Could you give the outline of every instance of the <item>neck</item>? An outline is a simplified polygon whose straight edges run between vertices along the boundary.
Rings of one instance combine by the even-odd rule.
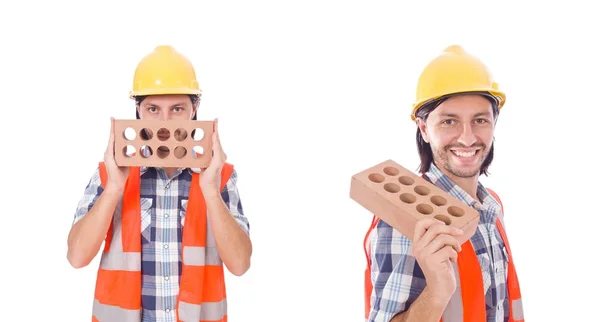
[[[163,170],[164,170],[166,175],[167,175],[167,178],[171,178],[174,174],[176,172],[177,168],[169,167],[164,167]]]

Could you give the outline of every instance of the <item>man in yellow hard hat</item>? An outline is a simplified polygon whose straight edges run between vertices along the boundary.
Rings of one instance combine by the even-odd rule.
[[[447,224],[454,214],[438,200],[434,213],[417,222],[412,241],[385,222],[375,217],[365,239],[365,248],[368,258],[365,280],[365,320],[370,321],[440,321],[449,322],[524,321],[519,284],[508,241],[503,226],[503,214],[502,203],[494,191],[483,186],[479,179],[480,175],[486,175],[493,158],[495,125],[500,111],[506,100],[505,94],[501,92],[487,67],[477,58],[458,46],[449,46],[425,67],[418,80],[417,95],[410,118],[416,122],[417,145],[421,161],[419,172],[427,180],[479,212],[480,220],[474,235],[461,246],[456,237],[464,233]]]
[[[223,265],[234,275],[241,276],[249,269],[252,247],[249,235],[249,222],[244,214],[236,183],[238,174],[228,162],[219,140],[217,119],[215,119],[212,158],[207,169],[144,167],[120,167],[116,165],[112,129],[103,160],[93,174],[76,209],[74,221],[68,237],[68,260],[74,268],[86,267],[98,253],[103,241],[105,245],[98,272],[93,307],[93,321],[197,321],[202,320],[227,321],[227,308],[223,270]],[[201,94],[195,71],[190,61],[170,46],[159,46],[141,60],[136,69],[130,97],[135,100],[136,118],[146,120],[196,120]]]

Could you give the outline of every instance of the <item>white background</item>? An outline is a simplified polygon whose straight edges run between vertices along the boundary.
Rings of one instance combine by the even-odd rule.
[[[380,1],[238,1],[152,2],[148,1],[100,2],[93,4],[5,2],[0,6],[0,81],[3,128],[2,233],[0,321],[89,321],[98,259],[80,271],[70,267],[66,259],[66,241],[77,203],[107,144],[110,117],[135,118],[134,103],[127,97],[137,62],[157,45],[170,44],[193,60],[204,94],[199,111],[201,120],[219,117],[222,142],[229,159],[239,170],[239,187],[245,212],[250,221],[254,251],[251,270],[241,278],[227,276],[230,321],[362,321],[364,255],[361,243],[372,216],[348,198],[351,175],[390,157],[411,169],[417,169],[418,159],[414,140],[415,128],[409,117],[418,75],[425,64],[448,45],[459,44],[486,62],[509,97],[497,125],[495,157],[489,177],[481,180],[499,193],[505,206],[507,228],[521,283],[527,321],[588,321],[597,317],[599,279],[596,261],[599,222],[597,156],[599,105],[597,97],[600,71],[597,31],[600,27],[595,11],[571,1],[560,4],[526,4],[424,3],[419,6]]]

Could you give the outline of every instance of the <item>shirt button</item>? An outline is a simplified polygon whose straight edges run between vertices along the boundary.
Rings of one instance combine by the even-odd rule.
[[[164,244],[164,248],[167,249],[169,247],[168,244]]]
[[[167,312],[165,313],[169,313],[170,311],[170,310],[168,307],[165,311]]]
[[[169,189],[170,185],[170,183],[167,183],[165,186],[166,189]]]
[[[168,218],[169,216],[168,212],[167,214],[166,212],[164,215],[164,218]]]
[[[169,280],[169,276],[165,276],[164,278],[165,280]]]

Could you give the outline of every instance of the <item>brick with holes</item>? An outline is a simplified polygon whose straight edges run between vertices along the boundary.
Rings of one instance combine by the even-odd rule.
[[[214,121],[186,120],[132,120],[120,119],[115,121],[114,131],[115,143],[115,160],[118,166],[180,167],[189,168],[206,168],[210,162],[212,155],[212,137],[214,129]]]
[[[439,219],[449,225],[463,230],[464,234],[457,237],[461,245],[474,234],[479,222],[479,212],[418,175],[408,170],[392,160],[387,160],[351,176],[350,198],[379,218],[407,237],[412,241],[414,237],[414,231],[416,223],[420,219],[430,217]]]

